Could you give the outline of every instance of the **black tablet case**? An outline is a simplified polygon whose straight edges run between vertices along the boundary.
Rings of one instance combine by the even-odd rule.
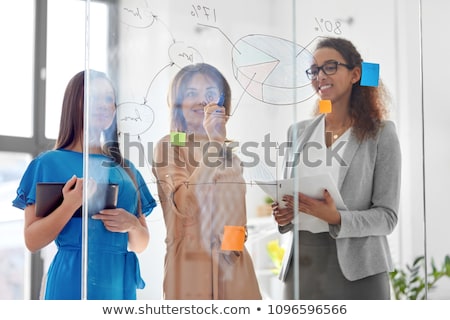
[[[36,187],[36,217],[44,217],[48,215],[52,212],[62,203],[63,199],[62,188],[64,187],[64,183],[38,183]],[[89,203],[89,214],[94,214],[103,209],[111,209],[116,208],[118,193],[118,184],[97,184],[97,190],[91,198],[92,199]],[[82,206],[74,214],[75,217],[82,217]]]

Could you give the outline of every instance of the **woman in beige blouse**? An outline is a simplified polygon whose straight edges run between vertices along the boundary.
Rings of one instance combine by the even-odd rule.
[[[174,78],[169,90],[168,99],[171,115],[171,134],[162,138],[155,147],[153,171],[158,183],[158,191],[164,216],[167,231],[164,281],[163,285],[164,299],[240,299],[261,299],[261,296],[252,260],[245,247],[246,234],[246,205],[245,200],[246,188],[239,159],[227,148],[226,125],[230,112],[231,93],[229,85],[221,73],[213,66],[204,63],[187,66],[180,70]]]

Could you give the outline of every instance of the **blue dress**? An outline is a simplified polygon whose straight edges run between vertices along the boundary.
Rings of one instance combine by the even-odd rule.
[[[120,300],[136,299],[136,289],[141,289],[145,287],[145,283],[141,277],[138,259],[135,253],[128,251],[128,233],[109,232],[103,225],[102,221],[88,218],[87,275],[87,299],[97,299]],[[58,250],[48,270],[45,294],[45,299],[72,300],[81,299],[82,270],[82,217],[72,217],[54,241]],[[37,182],[67,182],[74,174],[78,177],[83,177],[83,153],[60,149],[43,152],[30,163],[23,176],[17,191],[17,196],[13,201],[13,206],[23,209],[28,205],[35,203],[36,187]],[[122,208],[133,214],[138,215],[138,198],[135,185],[130,177],[122,167],[112,162],[111,158],[98,154],[91,154],[89,158],[89,176],[95,179],[96,183],[113,183],[119,185],[117,207]],[[157,204],[151,195],[142,176],[132,163],[128,161],[128,167],[134,174],[139,190],[142,213],[147,217]]]

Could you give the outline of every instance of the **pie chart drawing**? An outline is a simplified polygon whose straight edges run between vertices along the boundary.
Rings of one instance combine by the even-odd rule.
[[[310,81],[306,75],[305,70],[311,66],[313,59],[312,54],[306,49],[299,45],[285,39],[272,36],[257,34],[252,34],[241,38],[234,45],[232,51],[232,60],[233,74],[235,78],[246,92],[254,98],[266,103],[276,105],[290,105],[304,101],[312,97],[315,93]]]

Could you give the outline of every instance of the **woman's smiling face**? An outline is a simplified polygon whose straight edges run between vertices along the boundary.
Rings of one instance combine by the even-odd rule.
[[[204,107],[211,102],[217,102],[220,96],[220,90],[216,83],[206,76],[200,73],[194,75],[188,84],[184,93],[181,107],[187,126],[187,131],[198,133],[204,133],[203,121],[204,119]]]
[[[115,108],[115,94],[113,89],[110,83],[106,79],[100,78],[91,79],[91,83],[89,89],[89,102],[90,106],[89,110],[90,120],[90,125],[91,129],[102,130],[106,129],[111,125],[114,118]]]
[[[353,84],[358,81],[360,77],[360,73],[358,68],[354,68],[350,69],[342,65],[338,65],[337,68],[336,73],[330,75],[326,75],[321,69],[316,79],[312,81],[313,86],[321,99],[331,100],[333,104],[340,101],[343,102],[349,101],[350,96]],[[317,50],[314,54],[315,64],[318,66],[323,66],[326,62],[335,61],[342,64],[347,64],[347,63],[339,52],[331,48],[324,47]]]

